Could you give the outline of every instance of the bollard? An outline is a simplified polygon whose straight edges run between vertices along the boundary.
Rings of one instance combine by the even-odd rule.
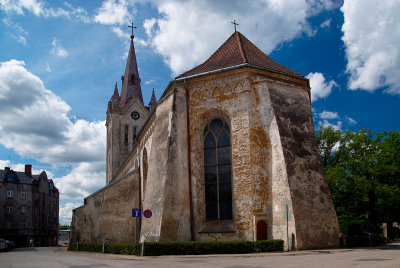
[[[76,252],[77,251],[79,251],[79,242],[77,242]]]
[[[142,249],[141,256],[145,256],[145,243],[143,240],[142,245]]]
[[[103,242],[102,247],[102,252],[104,255],[105,251],[105,242]]]

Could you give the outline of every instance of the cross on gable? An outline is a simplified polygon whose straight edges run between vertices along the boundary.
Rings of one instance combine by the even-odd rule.
[[[230,22],[234,25],[234,29],[236,33],[236,26],[240,24],[236,23],[235,19],[233,22]]]
[[[138,27],[134,26],[133,22],[132,21],[131,25],[127,26],[130,28],[132,28],[131,38],[133,39],[134,38],[133,31],[134,27],[135,29]]]

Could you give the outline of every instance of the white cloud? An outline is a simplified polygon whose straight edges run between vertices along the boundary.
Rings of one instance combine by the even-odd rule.
[[[35,0],[0,0],[0,9],[1,9],[9,13],[12,12],[16,13],[20,15],[24,14],[24,9],[28,11],[33,13],[34,15],[39,16],[42,14],[44,8],[42,2],[38,2]]]
[[[326,111],[324,110],[323,112],[319,113],[319,117],[322,119],[339,119],[339,116],[337,112]]]
[[[69,54],[61,44],[59,40],[56,38],[54,38],[52,42],[52,46],[51,53],[59,57],[66,58]]]
[[[144,28],[149,39],[148,43],[152,45],[155,51],[164,57],[164,61],[171,69],[174,76],[202,62],[224,42],[233,31],[231,21],[235,18],[239,24],[238,29],[265,52],[269,53],[281,43],[292,39],[304,32],[311,33],[315,32],[310,28],[307,18],[316,14],[322,10],[333,8],[338,1],[320,1],[298,0],[286,1],[268,0],[246,1],[219,1],[207,0],[203,1],[191,0],[184,1],[173,0],[153,1],[161,16],[144,21]]]
[[[346,121],[347,119],[348,124],[353,125],[357,124],[357,121],[352,118],[348,116],[346,116]]]
[[[66,175],[60,178],[56,178],[54,179],[56,187],[63,190],[60,193],[60,198],[65,199],[71,199],[80,200],[94,192],[104,186],[105,186],[105,161],[99,161],[97,162],[82,162],[73,166],[71,171]]]
[[[26,43],[26,38],[27,32],[17,23],[10,20],[12,19],[7,18],[3,18],[2,20],[4,24],[11,28],[12,30],[11,34],[9,35],[19,43],[23,44],[25,47]]]
[[[400,10],[400,1],[396,0],[378,1],[380,0],[345,0],[341,10],[344,16],[344,23],[342,27],[343,35],[342,39],[346,47],[347,65],[347,71],[350,75],[348,86],[353,90],[359,89],[371,91],[384,87],[387,92],[393,94],[400,94],[400,49],[399,45],[400,41],[400,17],[398,14]]]
[[[329,28],[331,23],[331,19],[328,19],[326,20],[322,23],[321,23],[320,27],[323,28]]]
[[[64,224],[69,225],[72,219],[72,210],[82,205],[81,203],[77,203],[67,202],[69,203],[65,203],[65,205],[59,208],[59,219],[60,223]]]
[[[333,86],[338,87],[337,83],[333,80],[327,81],[326,80],[323,74],[321,73],[315,72],[317,73],[310,73],[305,77],[310,80],[311,92],[311,100],[312,102],[317,100],[323,98],[327,97],[332,91]]]
[[[133,1],[125,0],[107,0],[103,2],[101,7],[97,11],[97,13],[94,18],[94,21],[102,24],[113,25],[118,24],[120,25],[127,24],[132,21],[133,15],[136,11],[133,7]]]
[[[51,68],[47,62],[46,65],[45,71],[48,72],[52,72]]]
[[[70,106],[51,91],[45,88],[41,79],[28,71],[23,61],[11,60],[0,64],[0,122],[0,144],[7,148],[12,149],[21,156],[32,158],[55,165],[72,166],[70,173],[60,178],[54,178],[55,182],[61,193],[61,198],[82,198],[105,184],[105,154],[106,136],[105,121],[90,122],[85,120],[76,120],[69,116]],[[18,168],[23,170],[23,165],[12,165],[13,169]],[[53,176],[47,169],[47,174]]]
[[[32,13],[39,18],[40,16],[47,17],[59,17],[63,16],[69,18],[75,17],[82,21],[86,23],[90,21],[87,15],[86,10],[81,7],[76,8],[72,7],[69,3],[64,3],[66,9],[62,8],[58,8],[54,9],[48,6],[49,4],[45,2],[33,0],[0,0],[0,9],[4,11],[9,14],[14,13],[18,15],[24,15],[25,10]]]
[[[89,122],[85,120],[71,120],[68,114],[70,110],[70,106],[51,91],[45,88],[41,79],[28,71],[23,61],[12,60],[0,63],[0,122],[0,143],[5,147],[13,150],[20,155],[37,159],[48,163],[61,164],[75,163],[83,161],[89,162],[104,161],[105,157],[105,147],[106,135],[104,121]]]
[[[152,79],[150,80],[145,81],[145,85],[149,85],[154,83],[156,81]]]
[[[329,120],[322,120],[324,121],[320,121],[319,124],[321,126],[324,128],[326,128],[330,126],[334,129],[337,130],[341,130],[341,129],[343,122],[341,121],[337,121],[336,124],[328,121]]]

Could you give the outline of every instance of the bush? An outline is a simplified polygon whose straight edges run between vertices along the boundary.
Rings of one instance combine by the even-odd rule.
[[[151,242],[145,243],[145,255],[149,256],[170,255],[191,255],[214,254],[242,254],[256,252],[283,251],[283,240],[265,240],[252,242],[248,241],[182,241],[160,242]],[[126,243],[111,243],[105,245],[105,253],[132,255],[140,256],[141,252],[142,244]],[[103,247],[102,243],[86,242],[82,242],[77,245],[77,243],[71,243],[68,248],[69,251],[76,251],[78,246],[78,251],[102,252]]]

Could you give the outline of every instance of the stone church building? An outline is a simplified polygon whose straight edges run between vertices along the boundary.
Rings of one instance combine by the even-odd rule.
[[[304,76],[273,61],[242,34],[235,31],[204,63],[180,75],[170,82],[157,102],[154,93],[147,107],[143,102],[140,80],[132,35],[127,63],[120,93],[116,85],[107,109],[107,133],[106,186],[84,199],[84,205],[74,210],[71,229],[71,241],[122,242],[134,242],[135,237],[141,241],[167,241],[246,240],[283,239],[286,247],[301,249],[335,247],[339,246],[339,231],[337,218],[318,154],[311,108],[309,81]],[[152,211],[151,218],[140,218],[136,224],[132,214],[133,207]]]

